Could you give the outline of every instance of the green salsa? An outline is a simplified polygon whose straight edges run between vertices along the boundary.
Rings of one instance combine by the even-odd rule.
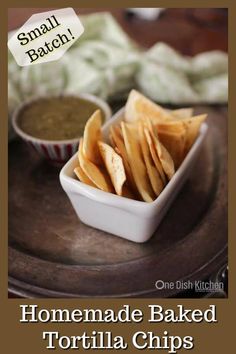
[[[66,140],[78,138],[83,135],[84,128],[87,120],[96,110],[100,108],[97,104],[85,99],[68,96],[60,97],[42,98],[25,107],[19,118],[19,125],[25,133],[34,137],[47,140]],[[104,113],[101,109],[102,118],[104,122]]]

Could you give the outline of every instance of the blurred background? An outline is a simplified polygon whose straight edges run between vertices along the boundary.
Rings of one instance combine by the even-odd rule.
[[[74,92],[88,92],[101,97],[111,103],[114,111],[124,104],[124,100],[118,103],[111,100],[133,88],[134,83],[138,85],[138,89],[154,100],[162,104],[186,106],[191,104],[201,111],[208,112],[212,120],[208,122],[214,127],[213,132],[217,130],[225,136],[227,113],[228,87],[228,53],[228,14],[227,9],[171,9],[145,9],[75,8],[78,15],[102,12],[110,12],[124,31],[123,33],[110,16],[105,17],[99,22],[97,18],[93,18],[93,26],[88,18],[83,20],[88,26],[84,34],[74,45],[61,60],[41,65],[36,65],[20,68],[9,55],[9,81],[8,85],[9,117],[17,105],[32,95],[44,93],[56,93],[68,89]],[[8,18],[8,31],[18,28],[24,24],[32,14],[52,10],[52,8],[15,8],[9,9]],[[210,199],[208,195],[204,200],[190,202],[192,208],[185,208],[186,214],[199,216],[194,208],[203,209]],[[223,279],[227,283],[227,267],[221,268],[217,263],[217,273],[212,275],[213,279]],[[226,242],[227,235],[224,231],[224,223],[226,219],[222,219],[221,225],[223,230],[218,240],[215,235],[207,235],[214,237],[214,248],[219,241]],[[210,177],[206,179],[206,195],[212,192],[207,183],[211,184],[211,166],[206,165]],[[145,245],[152,252],[159,249],[159,239],[155,250],[152,243]],[[201,198],[201,194],[197,188],[193,193],[194,198]],[[194,59],[186,58],[210,51],[218,51],[198,56]],[[221,144],[222,160],[226,149],[226,144]],[[49,175],[50,180],[58,180],[57,173]],[[14,143],[11,148],[13,160],[16,156]],[[180,297],[195,297],[197,294],[181,294]],[[191,194],[187,188],[186,196],[192,201]],[[212,248],[205,247],[202,251],[202,255]],[[66,84],[62,81],[65,72],[67,76]],[[138,56],[138,76],[136,72],[136,60]],[[137,47],[149,50],[136,52]],[[57,184],[55,193],[62,193]],[[222,191],[222,204],[226,196]],[[226,170],[222,172],[227,180]],[[204,184],[200,177],[201,182],[200,191]],[[15,166],[11,173],[15,176]],[[169,231],[172,238],[174,232]],[[102,256],[105,250],[101,248]],[[105,29],[104,19],[107,21]],[[176,218],[178,225],[180,219]],[[164,46],[158,43],[163,42]]]

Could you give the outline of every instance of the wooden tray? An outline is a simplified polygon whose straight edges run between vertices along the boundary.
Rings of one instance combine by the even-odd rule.
[[[198,112],[209,112],[208,124],[210,129],[199,158],[188,181],[183,188],[151,240],[145,244],[136,244],[108,234],[84,225],[78,220],[70,203],[60,185],[58,177],[59,169],[50,165],[28,148],[25,143],[17,140],[9,144],[9,290],[19,295],[27,297],[159,297],[177,296],[178,291],[174,289],[156,290],[155,285],[157,280],[169,281],[184,280],[204,280],[223,264],[227,256],[227,112],[225,108],[213,108],[199,107]]]

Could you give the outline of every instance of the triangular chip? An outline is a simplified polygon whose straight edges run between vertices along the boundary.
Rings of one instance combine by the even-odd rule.
[[[137,197],[129,187],[125,184],[123,187],[122,192],[122,196],[127,198],[134,199],[138,200]]]
[[[203,114],[201,115],[195,116],[191,118],[187,119],[183,121],[187,129],[186,137],[185,152],[186,153],[187,153],[195,141],[199,133],[200,128],[202,123],[204,122],[207,117],[207,114]]]
[[[159,139],[161,142],[166,148],[170,154],[173,159],[175,167],[176,170],[179,167],[183,160],[184,156],[185,143],[186,139],[186,135],[185,133],[181,134],[169,133],[166,131],[158,130],[158,135]]]
[[[136,185],[134,180],[131,168],[129,162],[128,158],[127,153],[124,142],[123,137],[121,134],[120,127],[116,126],[115,127],[111,126],[110,131],[112,138],[116,147],[117,147],[118,151],[117,151],[122,158],[124,165],[126,173],[126,176],[129,184],[136,194],[137,190]]]
[[[126,180],[126,176],[124,167],[122,159],[115,151],[112,147],[105,143],[99,140],[98,145],[99,149],[107,170],[110,176],[113,185],[117,194],[121,196],[122,194],[122,189],[124,184]]]
[[[77,166],[74,170],[74,172],[78,179],[82,182],[93,187],[97,187],[96,186],[84,172],[80,166]]]
[[[149,130],[146,128],[144,128],[144,132],[146,137],[146,139],[148,143],[150,152],[155,165],[161,177],[163,184],[165,185],[167,181],[166,178],[162,165],[158,156],[157,153],[155,146],[150,134]]]
[[[136,90],[132,90],[129,95],[125,108],[125,122],[133,122],[139,120],[150,120],[154,123],[163,122],[161,121],[171,120],[172,118],[171,114],[161,107],[153,102],[143,95]]]
[[[176,120],[189,118],[193,116],[193,108],[182,108],[180,109],[172,110],[171,113],[172,114],[174,119],[176,119]]]
[[[139,127],[139,139],[145,164],[147,169],[148,175],[153,189],[157,197],[160,194],[164,187],[164,184],[152,158],[148,143],[144,132],[144,128],[142,124],[140,122]]]
[[[102,167],[99,168],[92,162],[85,157],[83,151],[83,139],[80,140],[80,141],[78,157],[79,157],[79,162],[81,167],[83,171],[96,186],[100,189],[107,192],[114,192],[114,190],[112,184],[108,175],[106,171],[101,168]]]
[[[173,121],[166,123],[158,123],[155,127],[157,128],[157,132],[161,131],[170,134],[180,134],[178,135],[184,134],[185,136],[187,128],[186,127],[183,123],[182,120],[175,120],[177,121]]]
[[[135,130],[133,130],[131,125],[126,124],[122,121],[121,126],[123,135],[126,149],[133,176],[138,190],[143,200],[147,202],[151,202],[155,199],[155,195],[153,191],[147,174],[147,170],[144,162],[142,158],[141,148],[139,144],[138,139],[135,133]]]
[[[176,134],[180,134],[178,135],[184,134],[186,138],[185,139],[185,153],[187,153],[196,139],[199,133],[199,130],[201,125],[205,120],[207,116],[206,114],[201,114],[203,115],[194,116],[190,118],[187,118],[183,119],[159,124],[159,122],[156,126],[158,132],[166,132]]]
[[[116,145],[112,135],[110,132],[109,136],[109,140],[111,145],[115,150]]]
[[[150,132],[155,146],[156,148],[157,154],[159,158],[162,165],[164,171],[169,180],[172,178],[175,172],[174,163],[172,158],[169,152],[159,140],[157,135],[154,129],[153,128]]]
[[[102,119],[101,112],[100,110],[96,110],[93,114],[88,120],[85,126],[83,138],[83,153],[86,158],[92,162],[97,165],[101,163],[101,158],[97,144],[98,141],[101,140],[101,129]]]

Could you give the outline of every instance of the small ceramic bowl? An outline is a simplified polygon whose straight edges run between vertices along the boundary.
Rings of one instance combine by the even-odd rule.
[[[12,124],[15,131],[26,143],[41,155],[50,161],[59,164],[64,164],[77,151],[80,137],[74,139],[64,140],[46,140],[37,138],[26,133],[22,130],[18,123],[21,113],[25,108],[27,106],[31,105],[36,102],[40,99],[45,98],[51,98],[48,96],[41,96],[29,100],[22,103],[19,107],[14,113],[12,119]],[[70,97],[81,98],[94,103],[103,111],[105,119],[105,123],[111,116],[111,110],[108,104],[103,100],[95,96],[89,94],[85,94],[75,95],[67,94],[69,95],[61,95],[64,97],[68,96]],[[37,117],[34,118],[37,119]]]
[[[200,151],[201,146],[206,135],[208,127],[206,123],[203,123],[199,135],[179,168],[156,200],[150,203],[143,202],[130,199],[106,192],[87,185],[76,179],[73,172],[78,163],[78,159],[77,154],[72,157],[62,169],[60,173],[60,181],[63,188],[67,194],[78,216],[82,222],[93,227],[135,242],[145,242],[150,238],[156,229],[189,175],[193,165]],[[107,122],[103,128],[104,139],[107,140],[109,128],[112,124],[117,124],[123,117],[123,109],[118,112]]]

